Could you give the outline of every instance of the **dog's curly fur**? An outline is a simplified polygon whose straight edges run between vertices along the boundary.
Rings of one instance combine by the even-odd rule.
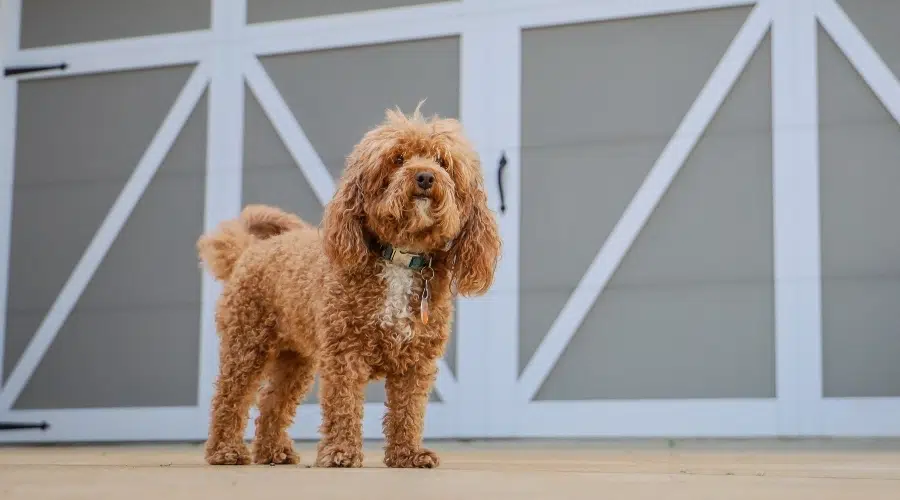
[[[370,380],[386,377],[387,407],[383,422],[386,441],[384,463],[391,467],[435,467],[440,463],[436,454],[421,445],[427,399],[448,339],[455,292],[466,296],[484,294],[492,283],[501,245],[495,219],[487,206],[479,159],[456,119],[424,118],[417,109],[411,116],[389,109],[383,123],[366,133],[350,154],[334,198],[326,206],[321,231],[298,218],[273,207],[253,204],[197,241],[198,252],[213,276],[224,283],[215,314],[220,340],[220,367],[205,458],[209,464],[293,464],[299,461],[287,432],[297,407],[310,388],[317,370],[321,377],[320,400],[322,420],[316,465],[324,467],[360,467],[362,463],[362,418],[365,386]],[[434,275],[430,283],[430,321],[423,322],[420,314],[423,274],[386,261],[370,248],[373,241],[431,256]],[[261,392],[252,457],[242,438],[256,390],[265,378],[267,384]],[[434,175],[434,186],[424,191],[415,181],[421,172]]]

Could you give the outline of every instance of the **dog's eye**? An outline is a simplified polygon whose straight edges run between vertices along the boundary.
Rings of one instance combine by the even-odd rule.
[[[394,157],[394,164],[398,165],[402,165],[404,163],[405,159],[403,155],[399,154]]]
[[[435,157],[435,161],[443,168],[446,168],[447,166],[446,160],[441,156],[439,155]]]

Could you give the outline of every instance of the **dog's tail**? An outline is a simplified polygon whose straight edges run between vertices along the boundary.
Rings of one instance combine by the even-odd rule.
[[[256,240],[263,240],[290,231],[300,229],[311,229],[312,227],[297,216],[274,207],[263,205],[247,205],[237,218],[224,221],[214,230],[202,235],[197,242],[197,248],[201,261],[205,263],[212,275],[219,281],[225,281],[230,277],[239,259],[246,249]]]

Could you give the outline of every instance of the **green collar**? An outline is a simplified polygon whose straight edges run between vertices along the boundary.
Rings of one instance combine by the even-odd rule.
[[[383,245],[378,253],[380,257],[388,261],[406,268],[414,270],[422,270],[430,265],[431,259],[429,256],[423,254],[409,253],[399,250],[389,245]]]

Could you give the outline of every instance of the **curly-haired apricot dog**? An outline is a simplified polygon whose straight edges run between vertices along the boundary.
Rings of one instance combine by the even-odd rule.
[[[210,464],[247,464],[252,460],[242,438],[258,384],[266,377],[268,384],[261,394],[252,462],[271,464],[298,463],[287,430],[318,369],[321,376],[321,437],[316,464],[322,467],[360,467],[362,463],[362,416],[366,383],[386,376],[387,408],[383,423],[386,440],[384,463],[391,467],[436,467],[440,462],[433,452],[421,447],[426,404],[449,334],[454,294],[483,295],[492,283],[501,245],[493,214],[488,210],[479,159],[456,119],[424,118],[417,110],[411,117],[389,110],[383,123],[366,134],[350,155],[335,196],[325,208],[322,232],[292,215],[272,207],[253,205],[198,241],[199,254],[214,276],[225,283],[215,312],[220,341],[220,371],[212,407],[212,419],[205,457]]]

